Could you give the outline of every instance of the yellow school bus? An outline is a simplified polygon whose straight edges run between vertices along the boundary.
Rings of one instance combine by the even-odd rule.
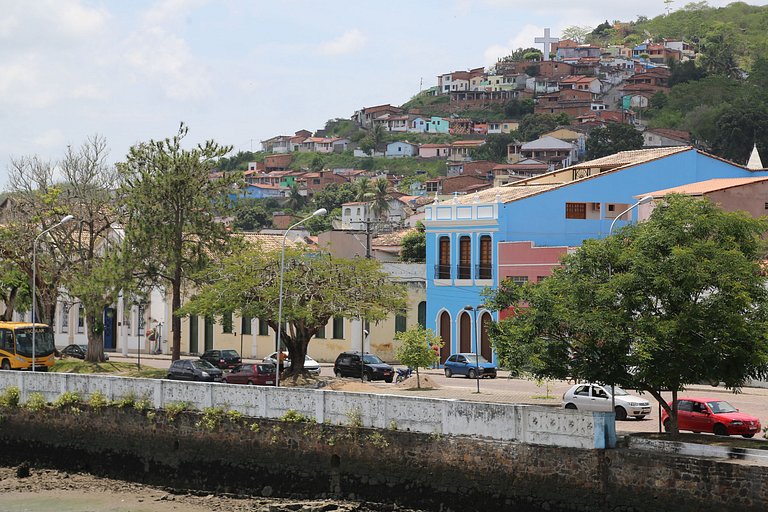
[[[33,323],[24,322],[0,322],[0,370],[32,370]],[[54,336],[50,327],[46,324],[34,323],[35,371],[47,371],[55,362],[55,351]]]

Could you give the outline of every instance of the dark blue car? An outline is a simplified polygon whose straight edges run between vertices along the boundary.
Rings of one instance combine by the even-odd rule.
[[[483,356],[480,356],[473,353],[458,353],[452,355],[445,361],[444,366],[445,376],[450,378],[454,375],[462,375],[473,379],[479,377],[497,378],[497,369],[495,364],[486,360]]]

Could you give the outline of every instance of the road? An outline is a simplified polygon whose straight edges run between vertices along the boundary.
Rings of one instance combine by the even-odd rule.
[[[478,381],[460,377],[446,378],[441,370],[420,370],[420,374],[425,376],[434,383],[433,389],[413,389],[391,383],[375,382],[362,384],[354,390],[377,393],[501,403],[513,403],[552,406],[560,406],[563,393],[573,384],[565,381],[551,381],[538,383],[530,380],[508,378],[508,372],[501,371],[497,379],[479,379],[480,393],[477,393]],[[743,388],[740,393],[736,394],[721,387],[714,387],[706,385],[693,385],[679,396],[704,396],[726,400],[742,411],[760,417],[762,426],[768,426],[768,388]],[[652,414],[642,420],[629,419],[617,423],[617,431],[622,432],[659,432],[660,407],[654,398],[647,393],[639,396],[648,400],[652,406]],[[171,362],[168,356],[142,356],[141,364],[161,368],[167,368]],[[321,377],[333,377],[332,364],[322,363]],[[118,354],[110,354],[110,360],[115,361],[136,362],[135,355],[125,358]],[[671,400],[671,393],[662,393],[665,399]],[[356,379],[344,379],[355,383]],[[768,442],[758,435],[761,441]]]

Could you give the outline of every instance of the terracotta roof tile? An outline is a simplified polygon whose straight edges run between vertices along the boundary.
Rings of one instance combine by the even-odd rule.
[[[761,182],[768,181],[768,177],[743,177],[741,178],[720,178],[691,183],[679,186],[641,194],[635,197],[641,198],[649,195],[655,197],[662,197],[669,194],[681,194],[693,196],[698,196],[712,192],[745,185]]]

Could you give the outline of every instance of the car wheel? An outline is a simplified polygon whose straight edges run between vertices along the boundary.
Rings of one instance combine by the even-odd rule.
[[[386,378],[385,381],[387,383],[391,383],[393,382],[393,378],[389,377],[391,378]]]
[[[341,378],[342,376],[341,372],[337,369],[333,371],[335,372],[334,373],[337,378]]]
[[[450,368],[446,368],[444,369],[445,377],[447,378],[451,378],[453,374],[451,369]]]
[[[577,410],[577,406],[575,404],[571,403],[567,403],[565,406],[565,409],[576,410]]]
[[[11,370],[11,366],[9,361],[8,359],[4,359],[2,362],[2,364],[0,367],[3,370]]]
[[[728,436],[728,433],[724,425],[720,424],[716,424],[713,429],[713,433],[716,435],[721,436]]]
[[[616,419],[620,421],[626,420],[627,416],[627,412],[624,408],[620,406],[615,406],[615,411]]]
[[[645,415],[637,415],[633,417],[637,420],[643,420],[645,417]]]
[[[663,425],[665,432],[670,432],[671,430],[671,421],[668,417],[666,420],[665,418]]]
[[[252,380],[248,380],[246,384],[249,385],[254,385],[254,382]]]
[[[498,376],[495,374],[491,375],[490,376],[491,379],[494,379]]]
[[[753,434],[742,434],[742,437],[747,438],[751,438],[755,435]]]
[[[467,378],[471,379],[475,379],[477,376],[476,371],[473,369],[469,369],[469,370],[467,373]]]
[[[368,372],[364,372],[362,376],[362,380],[365,382],[369,382],[371,379],[371,377],[369,373]]]

